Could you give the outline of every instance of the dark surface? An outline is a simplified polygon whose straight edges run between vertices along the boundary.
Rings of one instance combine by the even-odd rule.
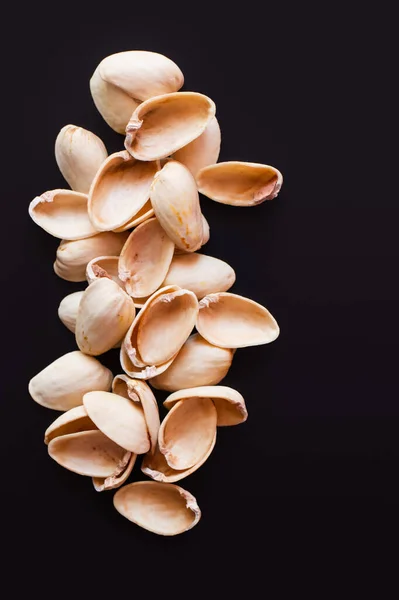
[[[3,515],[14,533],[7,538],[10,555],[27,568],[53,573],[72,565],[93,564],[95,587],[145,574],[149,581],[178,582],[180,572],[202,579],[198,566],[208,560],[234,573],[245,563],[245,576],[263,577],[257,545],[278,557],[313,532],[320,535],[339,524],[349,536],[356,521],[368,528],[398,504],[399,408],[397,389],[396,287],[398,251],[397,236],[398,206],[389,195],[376,198],[378,181],[361,186],[375,176],[371,165],[360,162],[362,107],[354,99],[364,68],[350,53],[349,26],[330,27],[322,15],[315,30],[300,10],[286,18],[270,5],[268,17],[259,19],[253,11],[229,12],[229,18],[201,13],[194,18],[177,9],[156,11],[150,4],[108,12],[72,10],[67,15],[46,13],[46,25],[28,8],[21,22],[15,13],[9,24],[12,39],[19,39],[13,59],[4,62],[3,79],[12,91],[2,117],[3,143],[9,158],[2,176],[2,194],[3,386],[1,416],[5,487]],[[87,82],[99,61],[108,54],[129,49],[160,51],[178,63],[185,75],[185,89],[204,92],[215,100],[222,133],[221,160],[239,159],[276,165],[284,174],[283,188],[277,200],[247,210],[226,206],[202,198],[202,208],[211,226],[211,239],[204,251],[227,261],[236,269],[237,281],[232,290],[266,305],[281,324],[281,337],[269,346],[239,350],[224,384],[237,388],[246,398],[250,419],[242,426],[219,430],[216,448],[204,467],[180,483],[196,496],[204,515],[196,529],[175,539],[161,539],[127,522],[112,507],[112,493],[95,494],[90,480],[65,471],[48,458],[42,432],[57,415],[33,402],[27,394],[28,379],[59,356],[75,348],[74,338],[57,319],[57,305],[66,294],[84,287],[57,279],[52,268],[57,242],[28,219],[27,205],[36,194],[65,185],[54,160],[53,143],[60,128],[70,122],[98,133],[110,152],[122,149],[123,139],[106,125],[92,103]],[[118,373],[116,351],[103,358]],[[132,479],[142,478],[138,460]]]

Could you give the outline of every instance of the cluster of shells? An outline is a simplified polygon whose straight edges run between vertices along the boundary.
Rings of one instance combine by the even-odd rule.
[[[68,470],[91,478],[97,491],[121,488],[114,494],[114,507],[127,519],[153,532],[164,535],[176,535],[193,527],[202,516],[196,500],[189,492],[174,484],[197,470],[210,455],[216,442],[217,427],[236,425],[248,419],[244,397],[233,388],[217,385],[227,374],[237,348],[269,343],[276,339],[280,330],[269,310],[254,301],[228,291],[235,281],[235,270],[222,260],[196,252],[210,239],[209,226],[200,208],[199,191],[214,201],[237,206],[252,206],[276,197],[283,181],[280,171],[268,165],[241,162],[218,162],[221,137],[213,100],[199,93],[177,91],[183,86],[183,75],[175,63],[158,53],[131,51],[108,56],[98,65],[90,82],[92,97],[101,115],[114,130],[125,135],[125,150],[109,155],[102,141],[90,131],[71,125],[62,128],[56,140],[55,155],[59,168],[71,189],[54,189],[32,200],[28,211],[33,220],[46,231],[61,240],[54,265],[55,274],[68,281],[89,283],[85,290],[72,293],[61,301],[58,312],[61,321],[75,334],[78,349],[59,358],[31,379],[28,388],[33,399],[44,407],[64,412],[46,429],[45,439],[50,457]],[[115,376],[94,357],[118,347],[123,373]],[[128,480],[138,455],[143,455],[141,469],[152,481],[139,481],[120,487]],[[163,404],[169,411],[161,424],[155,396],[151,387],[172,392]]]

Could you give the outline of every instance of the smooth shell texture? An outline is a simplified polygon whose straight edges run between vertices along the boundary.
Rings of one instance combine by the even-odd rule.
[[[231,266],[219,259],[202,254],[190,253],[191,254],[176,255],[173,259],[168,272],[162,285],[164,286],[173,284],[189,290],[195,293],[198,299],[202,299],[205,296],[212,293],[226,291],[234,284],[236,278],[235,273]]]
[[[61,241],[56,254],[56,260],[54,264],[54,270],[57,275],[63,279],[74,282],[86,281],[86,267],[89,261],[97,257],[107,255],[119,255],[124,244],[128,236],[128,232],[119,233],[109,232],[105,232],[86,239],[71,241]]]
[[[178,391],[170,395],[164,402],[164,406],[169,409],[176,405],[176,403],[183,402],[190,402],[199,398],[210,398],[213,402],[216,408],[217,414],[217,426],[229,426],[238,424],[246,421],[248,414],[243,396],[237,391],[232,388],[225,386],[202,386]]]
[[[105,392],[88,392],[83,399],[83,403],[88,415],[99,429],[108,437],[120,446],[131,452],[138,454],[146,453],[150,448],[150,443],[148,437],[146,424],[142,407],[139,403],[113,393]]]
[[[156,448],[158,435],[160,424],[160,420],[158,406],[156,399],[149,386],[143,381],[131,379],[125,375],[117,375],[114,379],[112,385],[112,392],[132,401],[141,403],[148,432],[150,443],[150,452],[154,453]]]
[[[233,161],[220,163],[203,168],[197,175],[198,191],[215,201],[236,206],[251,206],[259,204],[265,201],[274,199],[278,194],[281,188],[283,180],[281,173],[273,167],[261,164]]]
[[[132,296],[137,298],[149,296],[160,287],[170,267],[174,252],[174,244],[167,235],[156,219],[150,219],[141,224],[131,233],[122,250],[119,260],[119,277],[125,284],[127,292]]]
[[[99,355],[114,347],[123,338],[130,326],[135,316],[135,308],[132,300],[113,280],[106,278],[100,278],[88,286],[81,300],[76,321],[76,342],[81,351],[91,355]]]
[[[158,53],[143,51],[128,51],[114,54],[103,59],[97,68],[90,82],[91,91],[95,105],[103,117],[112,128],[123,135],[126,126],[133,112],[140,102],[154,96],[177,91],[181,88],[184,82],[183,74],[177,65],[166,57]]]
[[[125,373],[131,377],[142,380],[147,380],[156,376],[164,372],[172,363],[176,355],[161,365],[154,366],[156,365],[147,366],[149,365],[139,366],[135,365],[132,361],[126,350],[126,346],[122,344],[120,355],[121,366]]]
[[[104,144],[101,139],[91,132],[83,128],[72,125],[67,125],[60,130],[55,143],[55,155],[58,166],[63,176],[72,189],[78,192],[88,194],[92,182],[98,170],[108,155],[107,151]]]
[[[99,492],[118,488],[127,480],[132,471],[137,458],[137,455],[133,453],[127,452],[121,462],[118,464],[117,468],[111,476],[105,478],[95,477],[92,479],[95,490]]]
[[[207,453],[203,456],[199,462],[189,469],[181,470],[176,470],[170,467],[166,461],[164,456],[160,451],[158,446],[153,456],[148,452],[144,457],[141,469],[143,473],[156,481],[170,483],[178,481],[188,476],[197,470],[208,458],[212,452],[216,442],[216,429],[213,440]]]
[[[119,256],[101,256],[95,258],[88,263],[86,269],[86,278],[89,284],[96,280],[104,277],[112,280],[120,286],[125,291],[125,285],[119,278],[118,269]]]
[[[61,436],[55,438],[49,443],[48,448],[49,455],[59,464],[69,470],[79,474],[94,477],[109,477],[117,470],[118,466],[126,454],[126,450],[117,445],[99,430],[85,431]]]
[[[272,342],[279,336],[279,328],[275,319],[265,307],[247,298],[229,293],[223,292],[221,293],[211,294],[202,299],[199,304],[200,309],[196,327],[198,331],[206,340],[215,345],[226,348],[237,348],[264,344]]]
[[[63,298],[58,308],[58,315],[61,321],[71,332],[75,333],[77,315],[80,303],[84,292],[83,291],[79,291],[70,294]]]
[[[29,392],[32,398],[39,404],[45,407],[61,411],[65,411],[82,404],[84,394],[93,390],[108,391],[111,387],[113,375],[110,370],[101,364],[98,360],[79,351],[73,351],[62,356],[53,362],[31,379],[29,383]]]
[[[125,148],[133,156],[139,160],[149,161],[166,158],[201,135],[209,123],[215,115],[216,108],[212,100],[203,94],[191,92],[179,92],[162,95],[149,99],[138,106],[133,113],[126,128]]]
[[[173,158],[186,166],[195,177],[200,170],[205,167],[213,164],[217,162],[220,153],[221,137],[221,132],[216,116],[209,123],[203,133],[197,138],[186,146],[175,152]]]
[[[201,512],[194,497],[190,493],[178,486],[170,484],[162,484],[155,482],[146,481],[136,482],[125,486],[116,492],[113,499],[116,510],[124,517],[147,530],[160,535],[169,536],[180,534],[194,527],[200,519]]]
[[[150,198],[156,216],[165,231],[178,248],[191,252],[197,250],[203,243],[203,222],[196,183],[192,175],[186,167],[176,161],[169,161],[156,175],[151,187]]]
[[[47,444],[53,439],[60,436],[72,433],[76,433],[78,432],[97,429],[97,427],[89,417],[84,406],[82,405],[73,408],[62,414],[46,429],[44,439],[45,444]]]
[[[91,186],[88,199],[88,213],[93,226],[99,231],[108,231],[120,228],[131,222],[148,201],[151,184],[160,165],[156,162],[141,162],[132,158],[128,152],[122,151],[109,156],[96,175]]]
[[[56,189],[46,192],[32,200],[29,206],[29,214],[35,223],[41,227],[47,232],[55,237],[66,240],[74,240],[81,239],[93,236],[97,233],[97,229],[93,225],[90,220],[88,214],[88,199],[87,195],[77,192],[69,190]]]
[[[159,448],[170,467],[176,470],[188,469],[196,465],[207,453],[212,445],[217,423],[217,415],[215,406],[211,399],[198,397],[186,402],[182,401],[175,404],[161,424],[158,437]]]
[[[208,342],[197,333],[189,337],[168,369],[163,373],[149,380],[151,385],[157,389],[161,389],[171,391],[175,391],[198,386],[216,385],[225,377],[231,365],[235,351],[233,349],[221,348],[213,345]]]
[[[154,211],[152,207],[151,202],[148,200],[145,204],[135,215],[132,220],[126,223],[122,226],[114,229],[115,233],[116,232],[126,231],[127,229],[131,229],[136,226],[150,218],[154,216]]]

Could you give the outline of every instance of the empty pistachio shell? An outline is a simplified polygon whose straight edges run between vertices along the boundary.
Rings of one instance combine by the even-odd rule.
[[[76,240],[93,236],[98,232],[92,224],[89,218],[87,210],[87,195],[77,192],[69,190],[56,189],[46,192],[32,200],[29,206],[29,213],[34,222],[55,237],[67,240]]]
[[[153,365],[149,366],[145,365],[134,365],[126,350],[126,347],[124,343],[122,343],[120,357],[121,366],[125,373],[131,377],[137,379],[143,380],[147,380],[156,376],[164,372],[172,363],[174,359],[177,354],[170,359],[164,363],[160,365]]]
[[[122,151],[110,155],[100,168],[95,177],[91,186],[88,199],[88,213],[93,226],[99,231],[108,231],[120,228],[132,222],[138,213],[148,202],[151,184],[160,164],[156,162],[143,162],[135,160],[128,152]]]
[[[89,416],[99,429],[108,437],[120,446],[128,450],[137,454],[142,454],[147,452],[151,446],[148,438],[146,422],[141,404],[119,395],[108,392],[101,392],[95,391],[85,394],[83,401],[84,406]]]
[[[131,298],[113,281],[107,278],[100,278],[94,282],[85,290],[79,306],[76,324],[76,342],[81,351],[91,355],[100,355],[113,347],[124,337],[134,318],[135,308]]]
[[[131,229],[136,226],[150,218],[154,216],[154,211],[152,207],[151,202],[148,200],[145,204],[135,215],[132,220],[128,222],[122,226],[114,229],[115,233],[116,232],[126,231],[127,229]]]
[[[189,290],[193,291],[199,299],[211,293],[226,291],[235,283],[235,273],[231,266],[219,259],[202,254],[190,253],[191,254],[176,255],[173,259],[163,284],[164,286],[173,284]]]
[[[179,402],[190,402],[194,399],[203,398],[207,398],[212,400],[216,408],[217,414],[217,426],[229,426],[238,424],[246,421],[248,414],[243,396],[237,391],[232,388],[225,386],[202,386],[178,391],[170,395],[164,402],[164,406],[169,409],[176,405]]]
[[[201,246],[205,245],[209,240],[210,238],[210,229],[209,224],[204,215],[202,215],[203,233],[202,241]]]
[[[220,153],[221,135],[220,128],[216,117],[213,117],[201,135],[186,146],[175,152],[173,158],[186,166],[195,177],[200,170],[205,167],[213,164],[217,162]]]
[[[89,284],[96,280],[104,277],[112,280],[120,286],[124,291],[125,289],[124,283],[119,279],[118,272],[118,268],[119,256],[101,256],[93,259],[87,264],[86,271],[86,278]]]
[[[273,167],[261,164],[233,161],[220,163],[203,168],[197,175],[198,191],[215,201],[236,206],[251,206],[259,204],[265,201],[274,199],[278,194],[281,188],[283,180],[282,173]]]
[[[143,381],[131,379],[125,375],[117,375],[114,379],[112,385],[112,390],[114,393],[129,399],[134,402],[140,403],[144,412],[144,416],[147,427],[150,444],[150,449],[151,453],[155,452],[160,424],[159,412],[156,399],[149,386]]]
[[[61,414],[47,429],[45,432],[44,441],[47,444],[56,437],[72,433],[76,433],[81,431],[94,430],[98,428],[89,417],[84,406],[80,405],[71,409],[66,412]]]
[[[147,530],[160,535],[169,536],[180,534],[194,527],[201,518],[201,512],[195,498],[190,493],[178,486],[170,484],[163,484],[147,481],[140,481],[125,486],[116,492],[113,499],[116,510],[124,517]]]
[[[119,464],[123,461],[126,454],[126,450],[117,445],[99,430],[91,430],[59,436],[51,440],[48,446],[49,455],[59,464],[69,470],[82,475],[94,477],[101,477],[105,478],[111,476],[118,468]]]
[[[204,95],[192,92],[176,92],[157,96],[145,101],[136,108],[132,115],[126,128],[125,149],[138,160],[151,161],[166,158],[201,135],[215,114],[215,105],[211,99]]]
[[[181,401],[176,403],[161,423],[158,438],[159,448],[169,466],[176,470],[188,469],[196,465],[208,452],[213,443],[217,421],[217,414],[215,406],[210,398],[196,397],[187,402]]]
[[[120,233],[108,232],[104,232],[89,238],[71,241],[61,241],[56,254],[56,260],[54,264],[54,270],[57,275],[63,279],[74,282],[86,281],[86,267],[89,261],[97,257],[107,255],[119,255],[122,248],[128,236],[127,232]]]
[[[231,365],[235,351],[232,349],[218,347],[209,343],[197,333],[189,337],[181,349],[176,357],[166,371],[150,380],[151,385],[156,388],[171,391],[175,391],[196,386],[215,385],[221,381],[226,375]]]
[[[53,362],[31,379],[29,383],[29,392],[33,400],[45,407],[61,411],[65,411],[82,404],[84,394],[93,390],[100,390],[105,391],[110,390],[113,376],[110,370],[101,364],[98,360],[79,351],[73,351],[62,356]]]
[[[196,464],[188,469],[176,470],[169,466],[165,459],[165,455],[160,452],[158,445],[154,454],[147,453],[144,457],[141,469],[143,473],[156,481],[170,483],[178,481],[188,476],[197,470],[207,459],[210,455],[216,443],[216,429],[211,445],[208,450]]]
[[[83,128],[72,125],[67,125],[62,128],[57,137],[55,145],[55,155],[58,166],[65,179],[73,190],[88,194],[90,187],[95,175],[103,161],[107,158],[107,151],[101,139],[91,132]]]
[[[176,161],[169,161],[155,177],[151,187],[150,198],[156,216],[160,224],[170,238],[180,249],[191,252],[196,250],[202,245],[203,235],[203,222],[195,180],[187,168]]]
[[[80,302],[84,292],[83,291],[79,291],[70,294],[63,298],[63,299],[60,303],[58,310],[58,315],[63,324],[72,332],[75,333],[77,315]]]
[[[207,295],[199,303],[200,309],[196,327],[200,334],[210,343],[225,348],[236,348],[259,345],[272,342],[279,336],[279,328],[275,319],[265,307],[245,297],[225,292]]]
[[[93,485],[96,491],[99,492],[118,488],[127,480],[132,471],[136,461],[137,455],[131,452],[127,452],[111,476],[105,478],[101,477],[92,477]]]
[[[140,225],[131,233],[122,250],[119,260],[119,277],[125,284],[127,293],[136,298],[148,296],[159,288],[169,269],[174,254],[174,244],[162,228],[159,222],[155,219],[149,219]]]
[[[124,133],[127,124],[133,112],[140,102],[154,96],[177,91],[183,85],[184,79],[183,74],[175,63],[163,55],[152,52],[140,51],[127,51],[108,56],[99,64],[90,81],[90,87],[95,105],[108,124],[117,132]]]

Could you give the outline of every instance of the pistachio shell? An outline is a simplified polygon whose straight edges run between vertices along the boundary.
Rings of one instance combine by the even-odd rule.
[[[119,255],[122,248],[128,236],[126,232],[121,233],[105,232],[86,239],[71,241],[61,241],[56,254],[56,260],[54,264],[54,270],[57,275],[63,279],[74,282],[86,281],[86,267],[88,262],[97,257],[107,255]]]
[[[55,237],[67,240],[77,240],[93,236],[98,232],[89,219],[87,208],[88,195],[69,190],[56,189],[46,192],[32,200],[29,206],[29,214],[36,224]]]
[[[210,398],[196,397],[187,402],[181,401],[176,403],[167,415],[161,424],[158,437],[159,448],[169,466],[176,470],[188,469],[196,465],[208,452],[213,442],[217,421],[217,415],[215,406]]]
[[[96,425],[93,422],[88,416],[85,408],[83,405],[79,405],[62,414],[52,422],[50,426],[46,429],[44,439],[45,444],[47,444],[53,439],[60,436],[72,433],[76,433],[78,432],[97,429]]]
[[[99,492],[119,488],[129,477],[136,461],[137,455],[133,453],[127,452],[112,475],[106,478],[100,477],[92,477],[93,485],[96,491]]]
[[[75,333],[77,315],[80,302],[84,292],[83,291],[79,291],[70,294],[63,298],[63,299],[60,303],[58,310],[58,315],[63,324],[72,332]]]
[[[156,388],[171,391],[175,391],[196,386],[214,385],[220,382],[226,375],[231,365],[235,351],[232,349],[220,348],[209,343],[197,333],[189,337],[181,349],[176,357],[166,371],[150,380],[151,385]]]
[[[88,213],[93,226],[99,231],[109,231],[129,225],[136,217],[139,212],[148,202],[151,184],[159,167],[158,162],[143,162],[133,159],[128,152],[122,151],[110,155],[97,172],[90,189],[88,199]]]
[[[114,347],[123,337],[129,328],[134,318],[135,308],[131,298],[113,281],[107,278],[100,278],[88,286],[84,293],[79,306],[76,324],[76,342],[81,351],[91,355],[99,355]]]
[[[274,199],[278,194],[281,188],[283,180],[282,174],[275,168],[267,165],[234,161],[207,166],[197,173],[198,190],[206,196],[218,202],[235,206],[251,206],[259,204],[265,201]]]
[[[67,125],[62,128],[57,137],[55,145],[55,155],[58,166],[65,179],[72,189],[78,192],[88,194],[92,182],[96,173],[101,165],[108,155],[106,148],[101,139],[91,132],[83,128],[72,125]]]
[[[126,128],[125,149],[137,159],[147,161],[162,159],[167,157],[188,144],[201,135],[214,116],[216,110],[215,105],[211,99],[204,95],[192,92],[179,92],[155,96],[145,101],[135,109]]]
[[[203,234],[201,246],[205,245],[209,240],[210,238],[210,227],[208,222],[203,214],[202,214]]]
[[[108,391],[111,387],[113,375],[110,370],[101,364],[98,360],[79,351],[73,351],[62,356],[53,362],[31,379],[29,383],[29,392],[32,398],[39,404],[45,407],[61,411],[65,411],[82,404],[84,394],[93,390]]]
[[[167,361],[161,365],[154,365],[148,366],[144,365],[140,366],[133,364],[133,363],[126,350],[126,346],[122,343],[120,355],[120,360],[122,368],[126,374],[133,378],[147,380],[156,376],[164,372],[172,363],[174,359],[177,354]]]
[[[191,254],[176,255],[173,259],[165,279],[162,285],[164,286],[173,284],[192,291],[200,299],[209,294],[216,292],[222,292],[227,290],[235,283],[235,273],[231,266],[219,259],[202,254],[190,253]]]
[[[134,402],[139,402],[143,409],[150,442],[150,452],[154,453],[156,448],[158,433],[160,425],[159,411],[156,399],[149,386],[143,381],[131,379],[125,375],[118,375],[113,379],[112,389],[113,393],[129,399]]]
[[[169,536],[180,534],[194,527],[201,518],[201,512],[195,498],[190,493],[178,486],[170,484],[163,484],[147,481],[140,481],[125,486],[116,492],[114,496],[114,505],[117,511],[124,517],[147,530],[160,535]]]
[[[143,410],[139,403],[113,393],[107,392],[95,392],[86,393],[83,399],[83,403],[88,415],[98,428],[109,438],[124,449],[137,454],[142,454],[147,452],[150,448],[150,443],[148,437],[146,423]]]
[[[122,250],[119,260],[119,277],[125,284],[127,292],[132,296],[138,298],[148,296],[158,289],[165,277],[171,263],[174,251],[174,244],[169,238],[156,219],[149,219],[140,225],[131,233]]]
[[[113,475],[126,454],[126,450],[117,445],[99,430],[92,430],[64,435],[57,437],[50,441],[48,448],[49,455],[59,464],[69,470],[82,475],[94,477],[101,477],[105,478]]]
[[[148,200],[145,204],[136,214],[132,220],[120,227],[113,230],[116,232],[126,231],[127,229],[131,229],[136,226],[150,218],[152,218],[155,214],[150,201]]]
[[[203,235],[203,222],[195,180],[186,167],[176,161],[169,161],[155,176],[150,193],[151,202],[158,221],[169,237],[180,249],[191,252],[196,250],[202,245]]]
[[[183,85],[184,79],[183,74],[175,63],[166,57],[158,53],[142,51],[128,51],[111,55],[102,60],[94,73],[90,83],[91,91],[95,105],[108,124],[117,132],[124,133],[126,125],[130,118],[132,113],[140,102],[154,96],[177,91]]]
[[[279,336],[279,328],[275,319],[265,307],[245,297],[224,292],[207,295],[199,303],[200,309],[196,327],[200,334],[210,343],[225,348],[236,348],[259,345],[272,342]]]
[[[195,177],[200,170],[205,167],[213,164],[217,162],[220,153],[221,135],[220,128],[216,117],[213,117],[201,135],[190,143],[174,153],[173,158],[186,166]]]
[[[102,278],[107,278],[112,280],[116,283],[125,291],[125,284],[119,279],[118,272],[118,268],[119,256],[101,256],[93,259],[87,264],[86,271],[86,278],[89,284],[93,283],[96,280]]]
[[[212,400],[216,408],[217,414],[217,426],[229,426],[238,424],[246,421],[248,414],[243,396],[237,391],[232,388],[225,386],[201,386],[178,391],[170,395],[164,402],[164,406],[169,409],[176,405],[176,403],[196,400],[199,398],[207,398]]]

